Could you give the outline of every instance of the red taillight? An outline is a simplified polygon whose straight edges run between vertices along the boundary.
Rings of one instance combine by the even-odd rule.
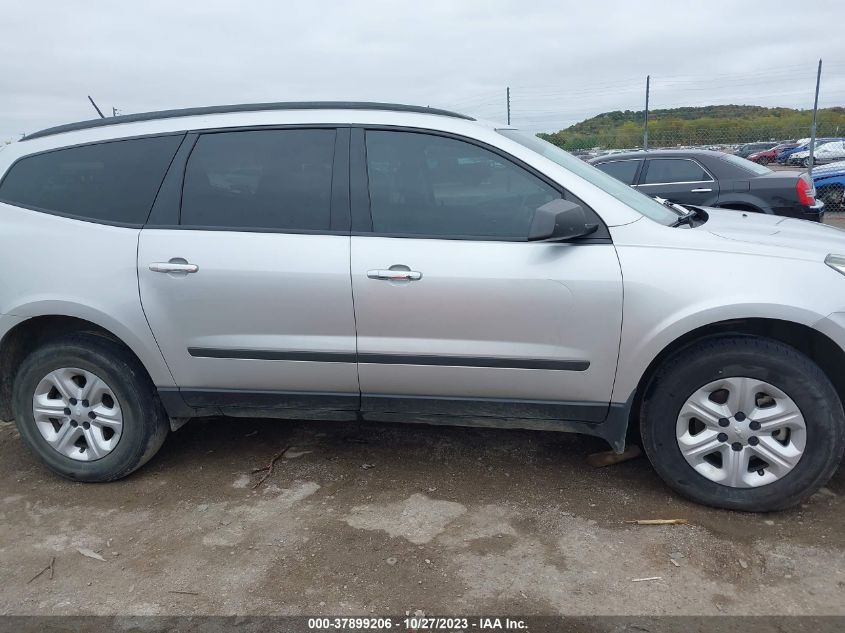
[[[800,204],[807,206],[812,206],[816,204],[815,195],[815,189],[814,185],[808,176],[802,174],[798,179],[796,186],[797,193]]]

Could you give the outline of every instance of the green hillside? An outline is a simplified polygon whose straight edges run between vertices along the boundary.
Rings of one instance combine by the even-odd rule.
[[[805,137],[809,136],[812,119],[812,110],[739,105],[700,106],[649,111],[649,145],[655,147],[662,146],[735,143]],[[545,139],[568,150],[587,149],[595,147],[614,148],[630,148],[642,145],[644,111],[625,110],[603,113],[554,133],[539,134]],[[818,136],[845,135],[845,108],[836,107],[818,110]]]

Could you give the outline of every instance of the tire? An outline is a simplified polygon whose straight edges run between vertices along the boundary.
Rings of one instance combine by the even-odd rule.
[[[769,158],[764,156],[765,157],[761,157],[758,162],[759,162],[760,165],[764,166],[768,165],[770,161]]]
[[[49,340],[28,355],[21,365],[13,383],[13,405],[17,427],[26,446],[57,474],[76,481],[93,482],[112,481],[127,476],[151,459],[162,445],[169,431],[169,422],[152,382],[138,359],[122,345],[104,336],[94,333],[74,333]],[[96,449],[104,454],[99,457],[87,447],[86,438],[76,440],[86,448],[78,448],[65,441],[62,453],[51,445],[46,437],[44,417],[39,414],[40,423],[36,423],[33,400],[37,392],[43,394],[52,375],[72,375],[77,373],[100,378],[104,386],[100,400],[113,406],[121,420],[117,433],[110,428],[100,432],[100,437],[104,439],[107,433],[114,448]],[[84,400],[76,403],[70,416],[51,418],[46,424],[54,424],[56,438],[61,430],[72,424],[74,433],[86,425],[86,431],[96,424],[104,424],[108,416],[103,413],[97,421],[96,405]],[[62,394],[50,390],[50,412],[62,402]],[[62,368],[75,368],[55,374],[50,373]]]
[[[779,510],[796,505],[822,487],[836,471],[845,450],[845,414],[836,390],[821,369],[808,357],[792,347],[770,339],[736,335],[704,340],[680,351],[663,363],[648,386],[640,417],[644,449],[656,471],[669,486],[687,498],[717,508],[762,512]],[[737,487],[712,480],[694,468],[682,452],[679,436],[688,400],[712,383],[740,376],[763,383],[789,397],[797,408],[807,428],[801,435],[805,444],[792,469],[774,481],[753,487]],[[748,468],[738,469],[745,481],[757,481],[754,477],[775,477],[768,463],[756,471],[748,461]],[[706,471],[717,473],[724,467],[726,473],[730,468],[731,449],[744,452],[747,447],[733,449],[732,443],[719,448],[730,462],[715,469],[699,464]],[[730,433],[739,426],[734,418],[719,421],[719,426],[726,422]],[[772,442],[772,437],[763,439],[764,431],[758,431],[757,443]],[[763,409],[754,409],[758,419],[764,419]],[[745,418],[747,424],[754,424],[750,415]]]
[[[810,162],[809,158],[805,158],[801,160],[801,165],[806,168],[808,168],[810,164]]]

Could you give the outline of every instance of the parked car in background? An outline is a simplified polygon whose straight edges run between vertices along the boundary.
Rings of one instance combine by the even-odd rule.
[[[773,216],[661,204],[528,132],[480,123],[463,115],[422,107],[344,102],[237,105],[110,117],[38,131],[0,153],[0,268],[8,273],[0,286],[0,419],[15,419],[22,442],[52,470],[75,481],[108,481],[127,476],[153,456],[169,434],[193,417],[214,416],[413,422],[580,432],[601,438],[623,451],[629,424],[638,424],[645,452],[668,486],[697,501],[729,509],[767,511],[798,505],[831,479],[845,450],[845,234],[831,227]],[[779,180],[759,166],[731,155],[662,152],[630,158],[646,192],[653,178],[717,195],[765,190]],[[560,486],[579,486],[560,473]]]
[[[827,164],[814,169],[812,174],[817,192],[817,197],[825,203],[826,210],[833,211],[845,211],[845,161]]]
[[[574,156],[585,161],[589,161],[590,159],[595,157],[600,154],[596,152],[588,150],[576,150],[570,153]]]
[[[829,142],[816,146],[813,157],[813,164],[822,164],[845,160],[845,142],[841,140]],[[810,163],[810,153],[808,148],[807,150],[796,152],[790,155],[787,160],[787,164],[794,165],[800,165],[804,167],[809,167]]]
[[[748,157],[751,154],[773,148],[778,143],[774,142],[757,142],[742,145],[736,150],[735,155],[744,158]]]
[[[590,164],[649,195],[667,199],[677,203],[726,208],[786,216],[819,221],[823,218],[824,204],[816,199],[812,181],[805,173],[796,171],[773,171],[768,168],[731,154],[701,150],[662,150],[611,155],[593,159]]]
[[[768,165],[768,164],[776,161],[778,155],[783,151],[794,148],[799,145],[795,142],[788,142],[779,144],[772,148],[756,152],[751,154],[746,157],[747,159],[762,165]]]
[[[810,139],[801,139],[796,147],[782,151],[777,158],[777,162],[780,164],[788,164],[788,161],[791,156],[796,153],[809,150]],[[817,138],[815,142],[817,148],[821,145],[830,142],[844,140],[841,138]]]

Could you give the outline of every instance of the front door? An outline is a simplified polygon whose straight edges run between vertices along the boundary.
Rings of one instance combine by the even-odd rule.
[[[349,273],[350,244],[348,210],[348,130],[322,129],[273,129],[200,134],[184,164],[184,185],[174,187],[178,218],[142,229],[138,252],[138,272],[142,305],[167,363],[187,403],[196,406],[222,407],[230,414],[253,409],[320,408],[357,410],[359,399],[355,352],[355,329]],[[181,173],[169,174],[160,195],[170,195],[169,179],[182,184]],[[172,169],[181,169],[177,159]]]
[[[358,337],[359,374],[364,412],[411,412],[598,422],[605,418],[616,367],[622,312],[622,281],[617,256],[606,231],[579,243],[527,243],[526,238],[536,208],[568,193],[500,153],[465,140],[429,133],[389,130],[354,131],[352,166],[361,164],[361,173],[352,172],[353,186],[360,181],[365,195],[353,195],[355,228],[352,239],[352,279]],[[366,201],[366,221],[361,221],[361,201]]]

